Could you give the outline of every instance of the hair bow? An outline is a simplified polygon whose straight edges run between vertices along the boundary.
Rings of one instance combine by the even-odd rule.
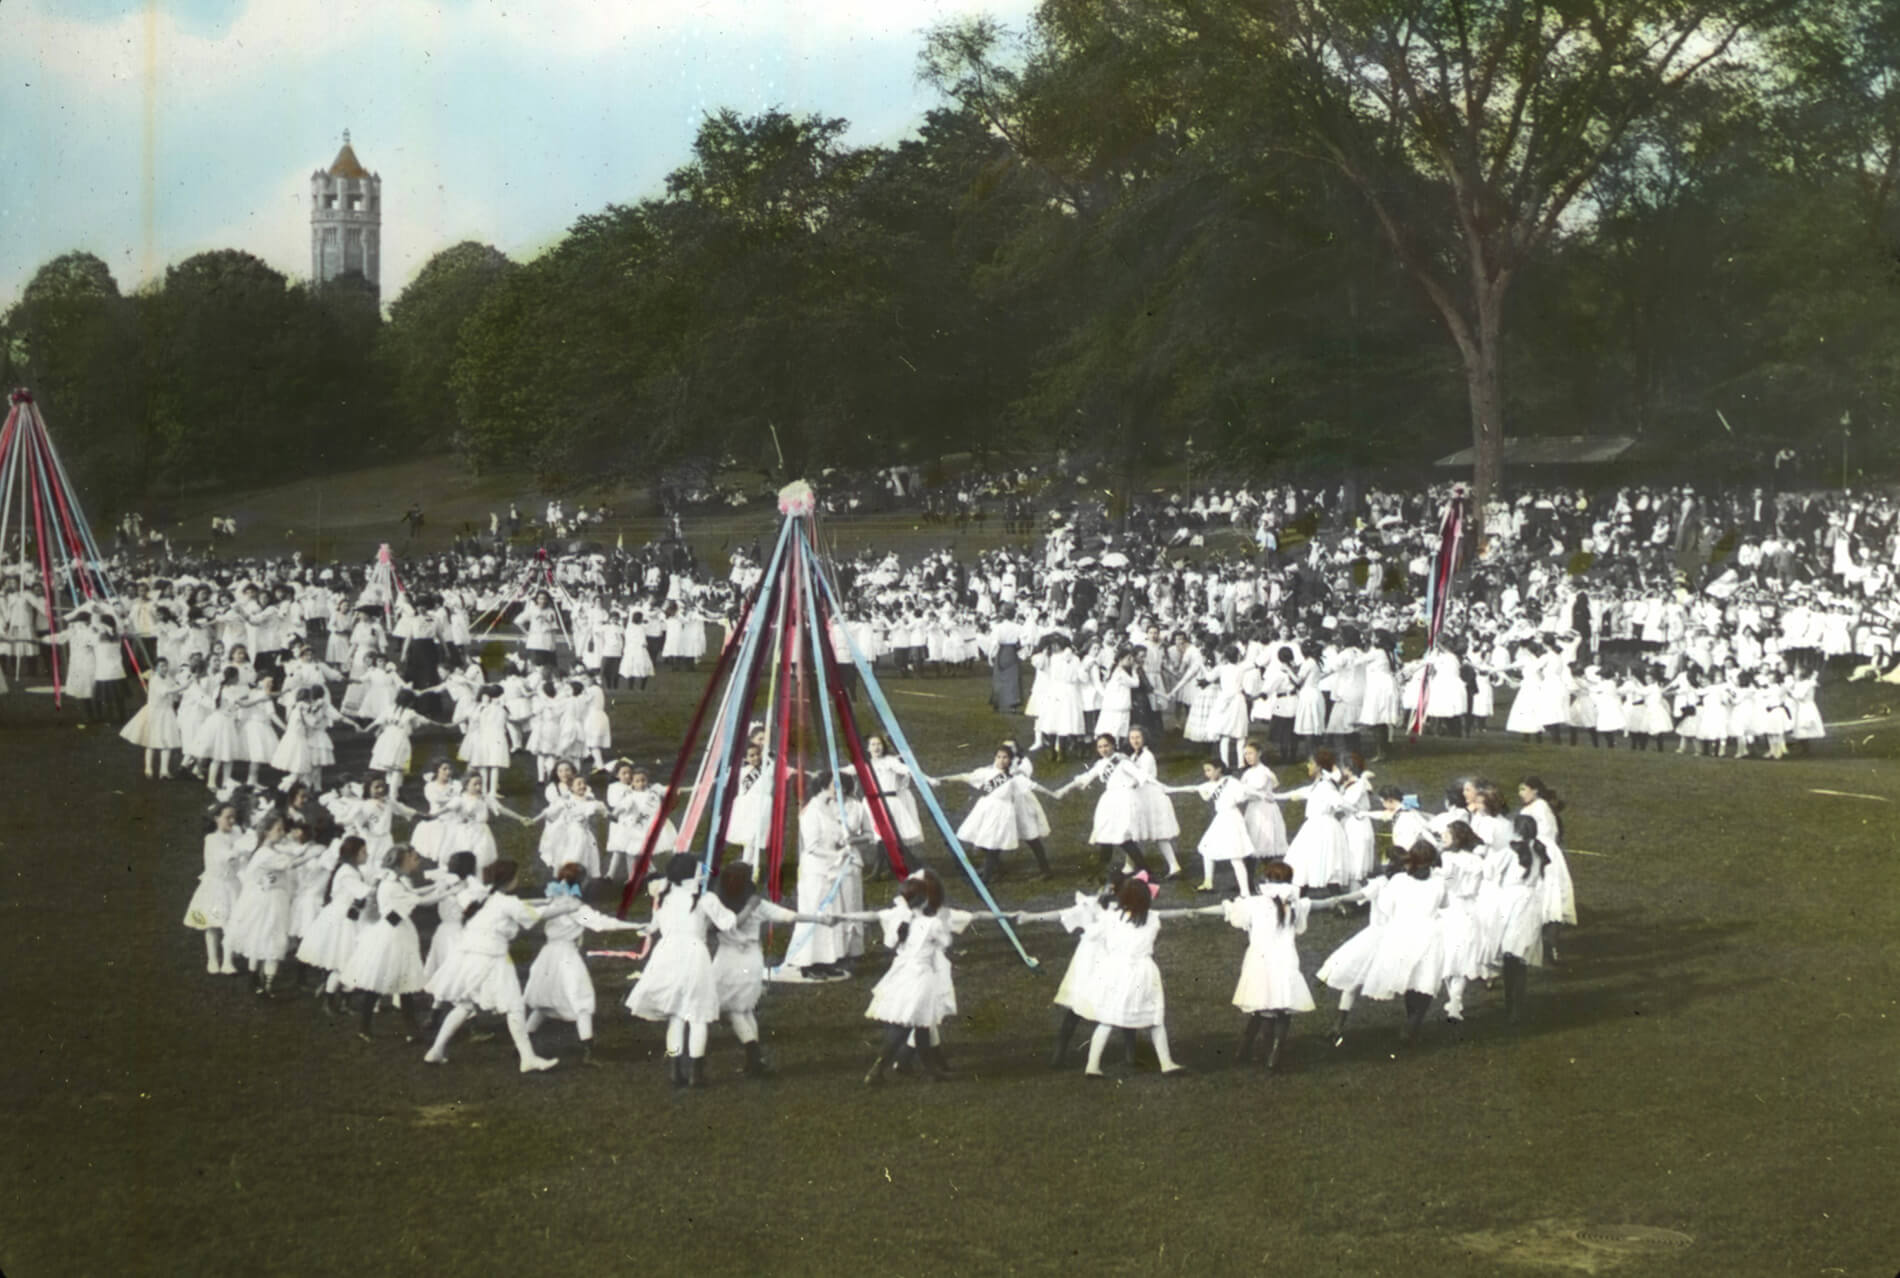
[[[1143,870],[1130,877],[1132,881],[1139,882],[1148,888],[1152,900],[1158,897],[1161,888],[1159,884],[1151,881],[1148,872]]]

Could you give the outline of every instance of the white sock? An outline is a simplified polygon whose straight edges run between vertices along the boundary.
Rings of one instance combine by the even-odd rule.
[[[542,1009],[537,1009],[529,1014],[526,1025],[527,1031],[531,1034],[539,1030],[546,1021],[546,1012]]]
[[[583,1012],[578,1014],[576,1023],[578,1036],[583,1042],[591,1042],[593,1035],[593,1014],[589,1012]]]
[[[669,1057],[678,1057],[684,1049],[686,1033],[684,1021],[677,1017],[670,1017],[666,1033],[666,1052]]]
[[[1171,1055],[1167,1033],[1164,1026],[1158,1024],[1151,1029],[1151,1036],[1159,1065],[1164,1072],[1177,1068],[1177,1063]]]
[[[214,930],[207,929],[204,933],[204,938],[208,967],[217,967],[220,962],[220,958],[217,934]]]
[[[1157,842],[1157,847],[1164,859],[1170,873],[1178,873],[1181,869],[1173,841],[1168,839],[1164,839]]]
[[[472,1014],[471,1009],[463,1005],[456,1005],[447,1015],[430,1050],[426,1055],[427,1059],[438,1060],[445,1059],[444,1054],[447,1045]]]
[[[1091,1074],[1100,1074],[1102,1057],[1111,1034],[1111,1026],[1098,1024],[1091,1037],[1086,1071]]]
[[[517,1051],[520,1062],[525,1064],[538,1058],[528,1034],[525,1018],[518,1013],[510,1013],[507,1017],[507,1028]]]
[[[1445,1008],[1447,1016],[1461,1019],[1463,1015],[1463,1000],[1467,982],[1464,976],[1453,976],[1446,979],[1447,994]]]
[[[688,1027],[688,1054],[695,1059],[701,1058],[706,1054],[709,1034],[709,1025],[704,1022],[691,1022]]]
[[[741,1043],[748,1044],[758,1041],[759,1035],[756,1017],[750,1013],[730,1013],[729,1020],[736,1037]]]

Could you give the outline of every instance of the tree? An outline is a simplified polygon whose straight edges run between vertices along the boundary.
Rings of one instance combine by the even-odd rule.
[[[144,392],[135,312],[103,261],[88,252],[67,253],[41,266],[0,325],[4,333],[7,385],[26,384],[33,388],[51,429],[58,434],[63,454],[81,488],[96,495],[95,514],[102,514],[125,501],[141,485],[145,448],[142,428]]]
[[[449,442],[459,426],[451,378],[463,326],[495,284],[517,268],[503,253],[491,246],[465,240],[434,255],[390,307],[389,320],[382,333],[380,355],[390,374],[395,404],[402,417],[404,443],[431,447]]]
[[[1227,82],[1223,95],[1261,133],[1263,149],[1286,148],[1322,159],[1340,171],[1373,210],[1381,236],[1445,325],[1459,352],[1468,394],[1477,510],[1499,483],[1504,435],[1503,361],[1507,294],[1534,255],[1573,223],[1587,223],[1593,211],[1578,204],[1587,185],[1632,128],[1699,81],[1743,74],[1734,49],[1769,32],[1787,0],[1181,0],[1184,18]]]

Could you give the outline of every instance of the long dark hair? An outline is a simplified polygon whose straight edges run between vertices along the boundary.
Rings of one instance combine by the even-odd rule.
[[[698,858],[690,853],[675,851],[668,860],[664,876],[667,883],[655,900],[655,909],[667,897],[676,886],[691,879],[696,875],[699,864]],[[695,902],[698,898],[699,892],[695,891]]]
[[[337,862],[326,882],[323,903],[327,905],[330,901],[337,873],[346,865],[356,866],[362,854],[366,852],[366,842],[361,836],[352,835],[344,838],[339,845]]]
[[[1153,898],[1147,884],[1133,878],[1124,882],[1117,892],[1117,903],[1133,925],[1142,926],[1147,922]]]
[[[1559,838],[1563,835],[1563,823],[1561,814],[1566,806],[1565,801],[1538,776],[1533,775],[1524,777],[1520,784],[1531,791],[1548,805],[1552,812]]]
[[[1514,819],[1514,837],[1510,845],[1522,867],[1523,877],[1528,880],[1534,861],[1546,867],[1550,861],[1548,851],[1537,835],[1537,827],[1535,819],[1520,815]]]
[[[750,867],[740,860],[733,860],[721,868],[717,885],[717,896],[726,908],[736,914],[747,905],[756,891]]]

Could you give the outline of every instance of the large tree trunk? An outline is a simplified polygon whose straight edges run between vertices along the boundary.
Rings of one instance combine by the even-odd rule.
[[[1474,553],[1484,533],[1485,509],[1493,494],[1501,488],[1504,432],[1501,335],[1501,298],[1479,296],[1476,340],[1464,349],[1474,457],[1471,513]]]

